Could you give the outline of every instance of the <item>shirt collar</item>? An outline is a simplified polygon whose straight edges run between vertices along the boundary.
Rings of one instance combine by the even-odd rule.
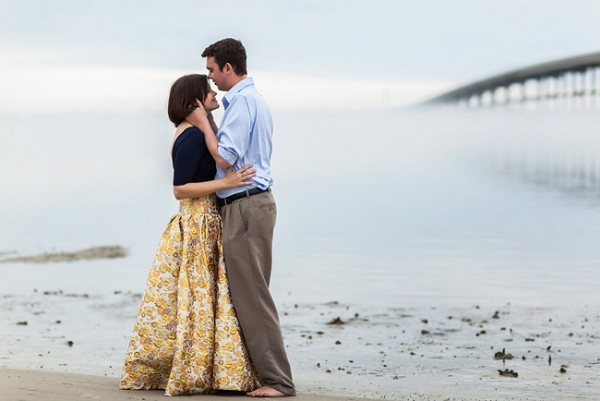
[[[243,89],[249,86],[254,85],[253,77],[247,77],[239,82],[230,89],[223,98],[223,103],[225,108],[228,108],[229,104],[230,104],[232,99]]]

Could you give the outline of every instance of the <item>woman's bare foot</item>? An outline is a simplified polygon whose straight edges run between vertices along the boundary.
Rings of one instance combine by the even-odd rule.
[[[251,392],[247,392],[246,395],[250,397],[283,397],[287,395],[277,390],[267,386],[264,386],[260,388]]]

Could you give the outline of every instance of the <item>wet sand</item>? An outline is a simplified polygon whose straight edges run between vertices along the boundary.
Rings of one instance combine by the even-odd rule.
[[[600,339],[600,312],[584,306],[580,308],[534,307],[508,304],[500,305],[436,306],[408,308],[387,308],[347,304],[333,301],[326,303],[280,304],[281,323],[298,390],[301,394],[332,395],[353,398],[432,400],[528,399],[532,400],[597,399],[600,392],[600,355],[596,352]],[[78,373],[107,377],[106,381],[91,380],[91,387],[112,386],[108,391],[114,391],[141,297],[138,293],[116,291],[93,294],[67,293],[59,291],[35,291],[28,295],[4,295],[0,300],[0,366],[9,369],[27,369],[33,377],[52,373]],[[30,388],[41,392],[45,378]]]
[[[83,260],[110,259],[126,257],[128,253],[126,249],[117,245],[115,246],[98,246],[72,252],[43,253],[37,255],[25,256],[1,257],[8,255],[16,254],[16,251],[0,252],[0,263],[38,263],[61,262],[73,262]]]

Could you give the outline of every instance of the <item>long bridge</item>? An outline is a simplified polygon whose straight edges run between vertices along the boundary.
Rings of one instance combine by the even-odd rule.
[[[423,104],[441,104],[455,103],[471,106],[506,104],[518,102],[526,102],[532,100],[539,101],[547,99],[565,98],[600,94],[600,70],[600,52],[545,63],[519,69],[478,81],[455,89],[428,100]]]

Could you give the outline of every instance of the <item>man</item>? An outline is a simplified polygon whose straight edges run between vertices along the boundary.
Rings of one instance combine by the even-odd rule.
[[[272,240],[276,217],[276,204],[270,189],[272,183],[270,163],[271,159],[273,125],[270,111],[262,97],[254,86],[253,78],[247,77],[245,48],[239,40],[223,39],[207,47],[201,55],[207,59],[208,76],[220,90],[229,92],[222,98],[225,110],[218,133],[212,115],[207,116],[201,106],[187,119],[203,131],[210,151],[218,165],[216,179],[225,176],[225,170],[232,166],[234,170],[251,163],[256,171],[252,186],[217,191],[224,225],[223,232],[224,252],[232,298],[248,350],[258,374],[262,387],[246,394],[255,397],[273,397],[295,395],[291,372],[282,337],[276,308],[269,290],[272,259]]]

